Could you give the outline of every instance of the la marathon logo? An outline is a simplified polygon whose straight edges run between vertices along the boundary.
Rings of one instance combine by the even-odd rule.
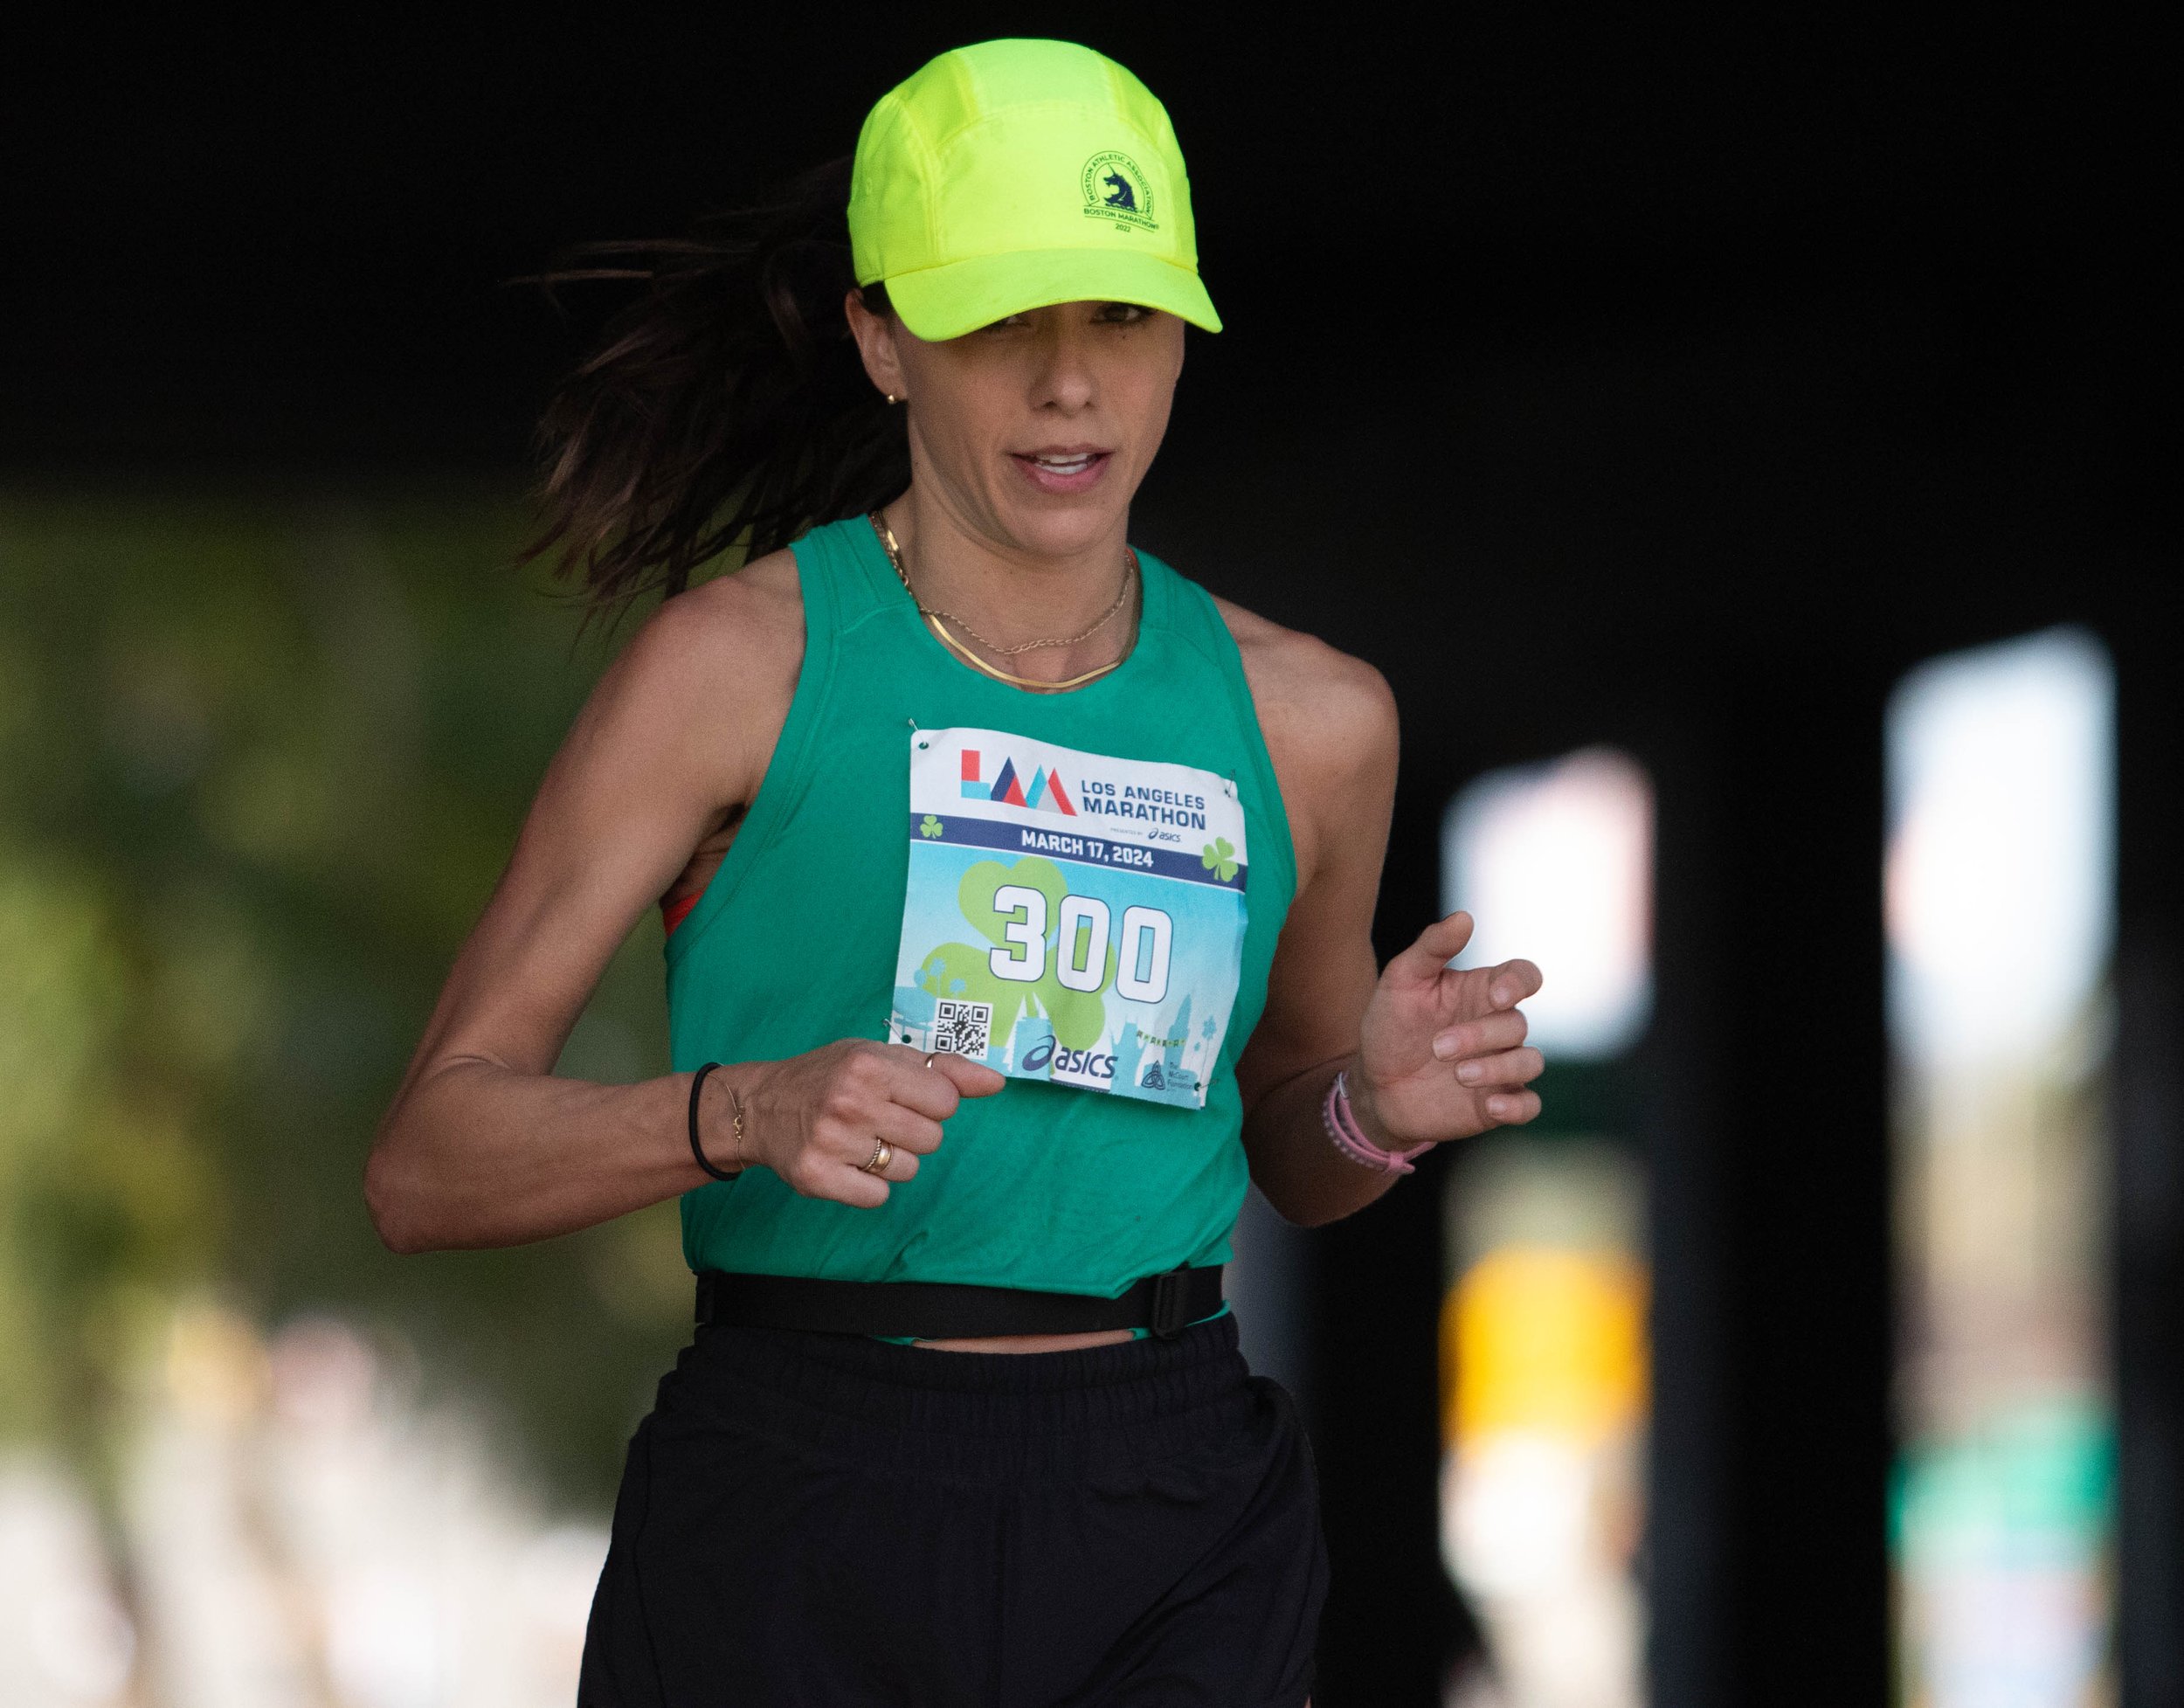
[[[1077,810],[1064,790],[1061,777],[1041,766],[1036,768],[1028,786],[1008,757],[1002,756],[999,771],[990,781],[984,777],[982,755],[978,749],[964,748],[961,752],[960,798],[964,799],[1053,812],[1076,817]]]
[[[1084,166],[1081,178],[1085,217],[1112,220],[1119,229],[1158,230],[1151,190],[1144,173],[1129,156],[1111,149],[1095,155]]]

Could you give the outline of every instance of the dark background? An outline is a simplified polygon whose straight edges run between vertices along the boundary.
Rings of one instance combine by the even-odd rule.
[[[1900,671],[1933,652],[2065,619],[2091,624],[2118,658],[2123,736],[2119,1320],[2124,1388],[2124,1681],[2131,1704],[2182,1703],[2178,1257],[2176,710],[2176,65],[2149,41],[2077,12],[2022,26],[1939,19],[1685,22],[1552,13],[1440,25],[1235,10],[1200,22],[1022,11],[742,8],[390,25],[363,18],[243,31],[88,20],[8,60],[0,469],[16,482],[207,481],[244,490],[443,485],[521,476],[535,411],[583,333],[506,281],[582,240],[661,234],[851,145],[865,107],[933,51],[997,33],[1068,34],[1122,59],[1166,100],[1190,160],[1206,276],[1229,329],[1194,340],[1173,432],[1141,502],[1139,536],[1212,587],[1373,660],[1394,682],[1405,716],[1405,782],[1383,897],[1384,951],[1437,909],[1436,825],[1450,791],[1485,767],[1609,739],[1641,757],[1660,790],[1659,1013],[1644,1061],[1655,1242],[1655,1699],[1662,1705],[1877,1703],[1888,1698],[1883,1490],[1890,1449],[1879,874],[1881,706]],[[1319,1239],[1319,1456],[1338,1584],[1325,1628],[1324,1703],[1424,1703],[1463,1625],[1433,1554],[1434,1190],[1424,1181]]]

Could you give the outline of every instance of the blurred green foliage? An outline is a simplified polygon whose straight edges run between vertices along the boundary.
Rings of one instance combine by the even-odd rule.
[[[580,612],[566,594],[509,568],[525,515],[509,495],[350,501],[0,494],[0,1435],[65,1444],[94,1471],[107,1462],[125,1417],[130,1372],[176,1297],[210,1291],[271,1325],[298,1311],[335,1310],[413,1352],[427,1391],[473,1406],[506,1429],[511,1453],[562,1500],[596,1509],[611,1495],[623,1442],[687,1331],[690,1298],[671,1203],[582,1234],[520,1249],[395,1258],[378,1244],[361,1200],[368,1146],[457,950],[500,875],[542,771],[619,636],[579,635]],[[648,914],[606,972],[558,1071],[622,1082],[667,1070],[659,920]]]

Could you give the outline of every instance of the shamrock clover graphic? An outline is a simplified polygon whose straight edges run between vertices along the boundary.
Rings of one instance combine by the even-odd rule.
[[[1218,838],[1214,842],[1205,847],[1201,857],[1202,866],[1213,871],[1218,878],[1225,882],[1233,878],[1238,869],[1238,862],[1234,859],[1234,848],[1227,838]]]
[[[944,826],[940,819],[929,813],[923,819],[919,827],[921,835],[928,839],[938,838],[943,834]]]

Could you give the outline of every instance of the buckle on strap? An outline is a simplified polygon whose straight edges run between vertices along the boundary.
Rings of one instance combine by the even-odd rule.
[[[1177,1338],[1186,1325],[1190,1313],[1186,1290],[1187,1268],[1180,1267],[1153,1277],[1148,1329],[1151,1334],[1165,1340]]]

